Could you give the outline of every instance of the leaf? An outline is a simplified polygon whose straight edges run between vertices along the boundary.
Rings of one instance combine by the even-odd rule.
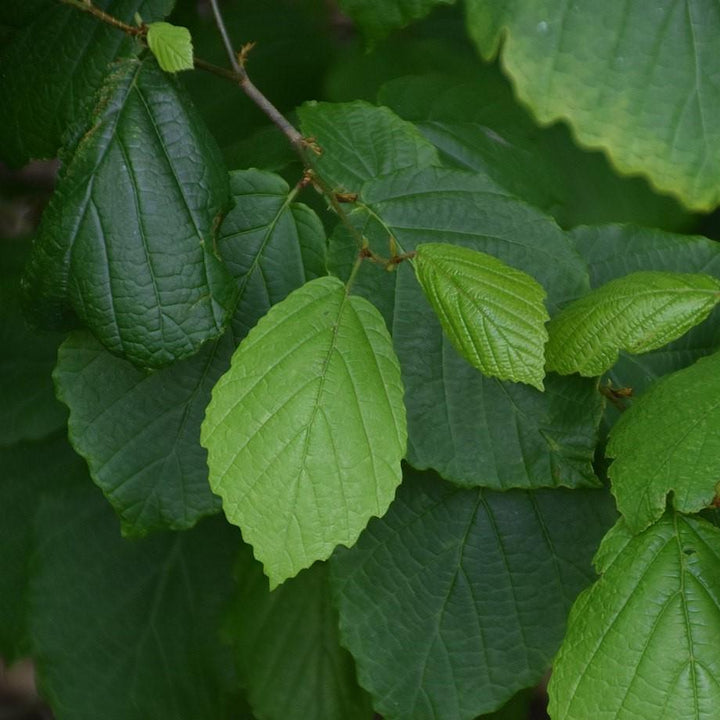
[[[216,145],[176,84],[151,61],[121,63],[106,84],[91,127],[79,143],[65,169],[44,216],[25,277],[25,298],[34,320],[42,324],[61,322],[71,308],[109,350],[143,366],[158,367],[196,353],[204,342],[221,334],[235,305],[236,287],[214,249],[216,225],[229,200],[228,183]]]
[[[371,516],[384,514],[401,479],[400,462],[405,452],[406,431],[400,372],[387,331],[377,311],[364,299],[347,295],[342,282],[330,277],[312,280],[272,308],[235,352],[230,370],[218,381],[202,427],[201,442],[208,450],[211,487],[222,497],[227,518],[242,527],[243,535],[265,567],[272,588],[319,559],[326,559],[337,544],[353,544]]]
[[[53,1],[28,10],[33,15],[22,19],[31,20],[1,52],[0,61],[5,70],[0,76],[0,153],[4,161],[16,166],[24,165],[29,159],[55,157],[66,129],[76,123],[84,121],[95,94],[110,71],[110,65],[117,57],[128,57],[136,50],[132,39],[87,14]],[[172,10],[175,0],[95,0],[94,5],[124,22],[132,23],[137,12],[148,22],[162,18]]]
[[[584,720],[592,718],[675,720],[680,717],[714,717],[720,696],[717,678],[720,671],[717,649],[720,638],[720,531],[705,521],[669,513],[641,534],[634,537],[622,521],[607,535],[595,560],[602,577],[578,598],[569,617],[568,630],[555,663],[549,687],[550,699],[549,711],[554,720]]]
[[[0,446],[13,444],[23,440],[38,440],[65,426],[67,412],[55,398],[50,374],[56,358],[57,347],[63,336],[55,333],[37,334],[28,328],[22,316],[20,305],[20,274],[30,246],[24,241],[4,240],[0,244],[0,345],[3,349],[0,358]]]
[[[592,464],[603,403],[594,381],[547,376],[545,392],[485,377],[460,357],[452,347],[405,262],[393,273],[378,273],[376,268],[361,266],[353,287],[383,310],[401,364],[408,415],[408,462],[421,469],[434,468],[444,477],[464,486],[482,486],[496,488],[596,485]],[[366,183],[351,219],[377,252],[384,252],[390,235],[405,253],[426,241],[446,242],[487,253],[533,276],[549,292],[548,305],[552,308],[587,291],[586,268],[554,221],[507,194],[481,174],[433,168],[422,170],[407,170]],[[341,261],[350,241],[341,227],[332,238],[330,253],[332,269],[344,278],[349,269]]]
[[[378,102],[389,107],[404,119],[412,122],[439,150],[444,163],[486,174],[508,192],[552,215],[562,227],[609,222],[635,222],[651,227],[685,229],[693,219],[674,199],[653,193],[645,179],[620,177],[602,153],[583,151],[575,144],[567,127],[559,123],[547,128],[539,128],[526,109],[517,103],[509,83],[495,64],[477,66],[470,83],[463,74],[457,77],[436,74],[399,78],[384,85],[378,94]],[[417,64],[405,74],[422,72],[423,68]],[[425,72],[436,72],[436,66]]]
[[[710,505],[717,492],[720,443],[716,433],[720,423],[720,355],[716,353],[700,360],[694,365],[661,379],[623,414],[612,430],[606,454],[615,458],[609,471],[618,508],[625,518],[628,528],[634,532],[640,532],[662,515],[666,507],[666,497],[672,492],[671,505],[680,512],[694,513]]]
[[[418,244],[414,264],[418,280],[456,350],[484,374],[515,382],[524,382],[543,390],[544,366],[544,346],[547,340],[544,324],[549,318],[543,302],[545,291],[533,278],[490,255],[466,248],[440,243]]]
[[[173,73],[184,70],[190,70],[194,69],[192,40],[189,29],[164,22],[155,22],[147,25],[147,43],[162,70]]]
[[[350,16],[360,27],[368,38],[372,40],[383,38],[393,30],[407,25],[426,16],[438,5],[451,5],[456,0],[340,0],[339,4],[343,12]]]
[[[373,714],[367,694],[357,685],[353,658],[340,644],[337,612],[331,602],[327,565],[318,563],[270,593],[261,565],[252,558],[249,546],[245,546],[238,569],[239,594],[233,605],[231,622],[227,629],[227,637],[233,644],[241,682],[247,690],[249,701],[258,717],[273,720],[370,720]]]
[[[144,720],[148,718],[183,720],[206,718],[229,720],[237,715],[230,655],[218,636],[222,614],[233,590],[231,575],[240,536],[219,518],[208,521],[190,531],[131,542],[121,538],[110,507],[90,483],[81,491],[44,501],[38,510],[37,528],[39,542],[30,594],[33,655],[43,692],[59,720]]]
[[[307,136],[312,136],[324,152],[315,163],[322,177],[332,185],[353,192],[359,191],[364,181],[402,169],[416,167],[426,167],[439,164],[437,153],[431,143],[424,139],[414,126],[402,120],[386,108],[373,106],[365,102],[357,101],[351,103],[337,104],[309,102],[298,108],[302,131]]]
[[[564,374],[577,372],[586,376],[599,376],[615,364],[621,349],[634,353],[641,353],[658,348],[679,337],[692,327],[705,319],[720,300],[720,281],[706,275],[656,272],[647,271],[634,273],[607,283],[567,306],[548,325],[549,340],[546,350],[548,369]]]
[[[213,385],[228,368],[236,344],[269,308],[307,280],[324,273],[325,232],[316,216],[308,207],[292,202],[287,184],[277,175],[254,170],[231,173],[231,183],[235,204],[220,228],[219,250],[241,288],[233,328],[218,341],[204,346],[196,355],[150,374],[109,353],[87,332],[74,332],[60,349],[55,377],[59,395],[70,409],[69,431],[72,444],[87,460],[93,477],[118,512],[126,534],[141,534],[160,528],[182,529],[194,525],[200,517],[220,510],[220,499],[211,493],[208,482],[207,453],[199,444],[201,424]]]
[[[29,655],[26,597],[31,574],[31,562],[35,548],[34,537],[35,510],[44,494],[61,492],[87,481],[87,471],[84,462],[74,453],[61,432],[46,438],[41,442],[19,442],[11,447],[0,447],[0,506],[2,513],[0,552],[0,655],[10,665],[14,660]]]
[[[332,581],[338,603],[342,639],[356,659],[360,683],[372,693],[375,708],[387,720],[472,720],[476,715],[496,709],[520,689],[539,682],[563,636],[567,612],[575,596],[592,578],[590,559],[614,514],[604,491],[494,492],[456,489],[432,473],[407,475],[386,517],[372,521],[354,548],[337,552],[331,561]]]
[[[720,165],[712,154],[720,129],[716,121],[720,92],[713,79],[718,73],[718,60],[711,41],[720,32],[720,8],[700,0],[685,3],[639,4],[629,7],[625,0],[613,0],[601,4],[588,0],[570,3],[559,0],[524,2],[520,0],[469,0],[467,7],[468,30],[486,59],[495,54],[503,39],[502,64],[511,77],[520,100],[529,105],[542,125],[566,118],[581,144],[605,150],[623,174],[644,173],[659,190],[677,195],[690,209],[709,210],[719,203]]]

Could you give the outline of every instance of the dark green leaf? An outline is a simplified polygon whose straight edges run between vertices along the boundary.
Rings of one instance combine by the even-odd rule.
[[[236,285],[215,252],[215,228],[229,200],[228,181],[215,143],[176,84],[150,60],[121,63],[107,82],[91,127],[80,141],[62,176],[44,216],[25,278],[27,303],[38,322],[57,322],[72,308],[109,350],[141,365],[159,367],[195,353],[204,342],[221,334],[235,305]]]
[[[367,694],[357,685],[353,658],[340,644],[337,612],[331,602],[327,565],[318,563],[273,591],[269,591],[267,578],[263,575],[262,566],[253,559],[250,549],[246,547],[242,555],[238,573],[239,595],[233,606],[233,617],[228,629],[228,637],[234,644],[241,682],[247,690],[249,701],[258,717],[270,720],[371,720],[373,715]]]
[[[720,426],[720,353],[699,360],[695,365],[661,379],[623,414],[611,432],[606,454],[615,459],[609,471],[618,508],[625,518],[628,527],[635,532],[643,530],[663,514],[669,493],[673,508],[681,512],[694,513],[710,505],[718,490],[718,459],[720,455],[720,437],[717,431]]]
[[[0,158],[13,165],[22,165],[32,158],[48,158],[56,155],[66,128],[78,122],[83,122],[95,93],[99,89],[110,69],[110,64],[118,57],[127,57],[135,51],[134,41],[120,31],[106,25],[86,13],[54,1],[42,4],[36,0],[22,4],[29,6],[28,13],[18,19],[26,21],[32,19],[3,51],[0,60],[3,70],[0,74]],[[171,11],[175,0],[95,0],[94,5],[123,21],[133,24],[135,12],[139,12],[146,23],[160,19]]]
[[[184,70],[192,70],[194,66],[192,38],[187,28],[164,22],[155,22],[147,25],[147,42],[150,49],[157,60],[162,70],[173,73]]]
[[[556,660],[550,683],[550,714],[554,720],[585,720],[592,718],[675,720],[679,718],[711,718],[716,715],[720,694],[718,682],[720,663],[717,651],[720,639],[720,531],[705,521],[671,513],[641,534],[634,537],[622,521],[605,537],[595,561],[602,577],[578,598],[569,617],[567,634]]]
[[[361,684],[372,693],[375,708],[388,720],[467,720],[500,707],[517,690],[540,681],[563,635],[567,613],[576,594],[592,579],[590,559],[614,514],[605,491],[493,492],[457,489],[432,474],[410,474],[385,518],[372,521],[354,549],[338,551],[331,562],[332,581],[339,605],[342,638],[355,657]]]
[[[240,540],[239,534],[220,519],[209,521],[190,531],[131,542],[121,538],[111,508],[92,486],[84,491],[42,502],[37,519],[39,542],[30,594],[33,654],[43,692],[59,720],[197,720],[201,718],[228,720],[237,717],[232,687],[231,657],[219,636],[220,620],[233,588],[232,567]]]
[[[407,437],[400,370],[387,330],[377,310],[365,299],[348,295],[344,286],[336,277],[312,280],[272,308],[243,341],[233,357],[230,370],[216,383],[202,428],[201,441],[208,450],[211,486],[222,498],[226,516],[242,528],[244,536],[264,566],[272,588],[319,559],[326,559],[338,544],[352,545],[371,517],[384,514],[401,479],[400,462],[405,453]]]
[[[324,273],[324,231],[316,216],[305,206],[292,202],[287,184],[279,176],[252,170],[230,174],[235,204],[220,229],[219,249],[240,286],[240,297],[232,332],[202,348],[198,354],[150,374],[107,352],[88,332],[74,333],[62,346],[55,375],[59,393],[70,409],[70,437],[76,449],[87,459],[94,479],[115,507],[127,533],[141,534],[158,527],[184,528],[193,525],[199,517],[220,509],[219,499],[211,493],[208,483],[207,452],[199,445],[200,427],[213,385],[228,367],[235,345],[273,304],[309,279]]]

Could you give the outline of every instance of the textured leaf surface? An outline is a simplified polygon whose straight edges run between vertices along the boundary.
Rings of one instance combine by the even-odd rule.
[[[509,192],[552,215],[562,227],[609,222],[635,222],[651,227],[686,228],[690,217],[674,199],[653,193],[645,179],[621,177],[601,152],[586,152],[577,147],[566,125],[556,124],[548,128],[540,128],[514,97],[510,84],[495,65],[477,65],[471,83],[463,78],[434,75],[398,78],[382,87],[378,96],[378,102],[391,108],[403,118],[414,123],[438,149],[444,162],[488,175]],[[406,72],[418,73],[418,62]]]
[[[70,409],[70,436],[75,448],[87,459],[93,478],[116,508],[126,533],[140,534],[159,527],[185,528],[194,524],[199,517],[219,510],[220,500],[211,493],[208,482],[207,453],[199,444],[200,427],[213,385],[228,367],[235,345],[270,307],[309,279],[324,273],[324,231],[316,215],[304,205],[291,202],[288,185],[277,175],[253,170],[231,173],[231,183],[235,204],[220,228],[219,250],[239,285],[240,294],[232,331],[202,349],[196,355],[150,374],[107,352],[88,332],[74,332],[61,348],[55,378],[60,396]]]
[[[621,349],[634,353],[641,353],[658,348],[679,337],[692,327],[705,319],[720,300],[720,281],[705,275],[647,271],[636,273],[611,281],[564,308],[548,325],[549,340],[546,351],[548,369],[564,374],[577,372],[586,376],[599,376],[614,364]]]
[[[37,523],[39,541],[30,593],[33,652],[42,689],[58,720],[147,720],[196,720],[200,718],[230,719],[237,717],[237,707],[232,695],[231,657],[218,636],[222,614],[233,588],[232,567],[241,538],[219,518],[206,522],[190,531],[131,542],[121,538],[111,509],[90,482],[84,491],[42,502]]]
[[[720,163],[714,150],[720,136],[717,110],[720,105],[720,87],[717,82],[720,66],[712,44],[720,29],[720,7],[706,0],[690,0],[684,3],[628,3],[624,0],[611,0],[602,4],[591,1],[542,0],[533,3],[522,0],[470,0],[467,6],[468,29],[486,58],[495,54],[504,36],[503,64],[513,80],[520,99],[529,104],[542,124],[567,118],[582,144],[605,149],[623,173],[645,173],[659,189],[677,194],[691,208],[709,210],[720,202]]]
[[[341,0],[339,4],[342,10],[358,24],[368,38],[373,39],[383,38],[393,30],[407,25],[428,15],[436,6],[453,4],[455,0]]]
[[[0,53],[0,157],[11,165],[22,165],[30,159],[55,157],[65,130],[76,122],[83,122],[95,92],[100,88],[115,57],[126,57],[134,52],[133,41],[121,32],[76,9],[51,1],[43,7],[31,2],[16,3],[27,7],[30,22]],[[172,10],[175,0],[97,0],[92,4],[125,22],[134,23],[134,14],[138,11],[146,23],[161,19]]]
[[[358,192],[364,181],[402,169],[438,165],[440,161],[433,145],[421,135],[412,124],[402,120],[387,108],[374,106],[362,101],[342,104],[308,103],[298,109],[302,130],[308,136],[312,136],[323,150],[323,154],[317,159],[316,164],[323,177],[333,185],[352,192]]]
[[[195,353],[203,342],[220,335],[234,307],[236,287],[215,251],[215,227],[229,200],[228,181],[215,143],[177,85],[150,60],[140,63],[132,60],[122,63],[107,82],[90,130],[83,136],[62,175],[44,216],[25,278],[27,303],[36,321],[45,324],[59,321],[72,308],[109,350],[141,365],[156,367]]]
[[[406,262],[395,273],[378,273],[375,267],[361,267],[354,287],[380,307],[391,331],[402,369],[409,426],[408,462],[420,468],[434,468],[446,478],[463,485],[503,488],[595,484],[592,462],[602,404],[594,382],[578,378],[546,377],[546,392],[485,377],[456,354]],[[385,252],[390,234],[404,251],[411,251],[422,241],[446,242],[491,254],[529,274],[548,290],[550,308],[584,293],[587,287],[586,268],[555,223],[507,194],[482,175],[434,168],[420,171],[405,171],[365,184],[360,201],[369,205],[369,211],[360,206],[350,216],[375,250]],[[341,261],[352,256],[352,241],[340,228],[334,235],[330,253],[333,269],[344,277],[348,269]]]
[[[252,558],[250,548],[246,547],[238,567],[239,594],[233,605],[227,636],[233,644],[241,682],[246,689],[249,701],[257,717],[269,720],[370,720],[373,714],[367,694],[357,685],[353,658],[340,644],[337,612],[331,602],[327,565],[318,563],[270,593],[267,578],[263,575],[261,565]]]
[[[187,28],[174,25],[164,22],[156,22],[148,25],[147,32],[147,42],[151,50],[162,70],[173,73],[184,70],[192,70],[194,66],[193,61],[193,48],[191,35]]]
[[[672,493],[671,505],[680,512],[692,513],[710,505],[717,492],[720,445],[717,430],[720,425],[720,355],[713,354],[690,367],[659,380],[626,411],[612,430],[607,454],[615,459],[609,471],[618,508],[624,516],[629,528],[637,533],[664,514],[668,494]]]
[[[516,382],[525,382],[542,390],[544,374],[544,346],[547,340],[544,324],[549,318],[544,305],[545,291],[532,277],[485,253],[441,243],[425,243],[418,246],[414,265],[419,282],[456,350],[468,361],[486,375]]]
[[[550,714],[554,720],[634,720],[641,719],[714,718],[720,698],[718,645],[720,636],[720,531],[705,521],[670,514],[634,538],[622,521],[606,536],[595,562],[603,576],[578,598],[568,620],[568,631],[555,663],[550,685]]]
[[[235,352],[230,369],[215,386],[200,439],[208,449],[211,487],[222,497],[226,516],[242,528],[243,535],[265,567],[272,588],[319,559],[326,559],[337,544],[353,544],[371,516],[384,514],[401,479],[400,462],[406,450],[405,413],[399,367],[385,326],[377,311],[364,299],[346,295],[344,285],[335,278],[320,278],[305,285],[269,311]]]
[[[338,551],[331,561],[332,581],[339,606],[343,641],[355,656],[361,684],[372,693],[375,709],[389,720],[468,720],[503,705],[515,691],[540,680],[563,636],[567,612],[575,596],[592,578],[590,559],[614,514],[605,491],[558,491],[493,493],[485,490],[460,490],[431,474],[412,474],[406,478],[385,518],[372,521],[354,549]]]
[[[3,240],[0,244],[0,349],[0,440],[0,446],[13,444],[22,440],[34,440],[42,438],[64,426],[67,413],[55,398],[50,375],[56,358],[57,347],[63,336],[56,333],[39,334],[29,329],[21,313],[20,300],[20,278],[23,264],[30,246],[24,241]]]

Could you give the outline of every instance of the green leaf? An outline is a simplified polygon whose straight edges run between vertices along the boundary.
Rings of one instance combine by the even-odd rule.
[[[618,507],[632,532],[640,532],[663,514],[668,494],[672,493],[671,505],[680,512],[694,513],[710,505],[718,490],[718,458],[720,454],[720,440],[717,435],[720,419],[720,353],[697,361],[695,365],[661,379],[623,414],[612,430],[606,454],[615,458],[609,471]]]
[[[0,399],[0,446],[9,445],[24,440],[34,440],[42,438],[63,427],[66,420],[66,411],[55,398],[50,376],[62,335],[55,333],[37,334],[28,328],[22,316],[20,305],[20,277],[23,264],[29,249],[28,242],[5,239],[0,244],[0,348]]]
[[[220,228],[219,250],[241,289],[232,332],[228,332],[218,341],[204,346],[196,355],[150,374],[109,353],[87,332],[74,332],[60,349],[55,377],[59,395],[70,409],[69,432],[73,446],[87,459],[93,478],[119,513],[125,534],[143,534],[156,528],[187,528],[203,516],[220,510],[220,501],[209,489],[206,451],[199,445],[200,427],[213,385],[228,368],[236,344],[269,308],[307,280],[324,273],[325,233],[316,216],[306,206],[292,202],[287,184],[274,174],[251,170],[230,174],[235,204]]]
[[[127,57],[135,52],[136,46],[132,39],[88,14],[54,1],[42,6],[28,9],[33,21],[24,27],[0,55],[0,64],[5,69],[0,75],[0,157],[12,165],[24,165],[29,159],[55,157],[66,129],[77,122],[84,122],[94,95],[110,71],[112,62],[119,57]],[[94,5],[125,22],[133,24],[135,13],[139,13],[147,23],[162,18],[172,10],[175,0],[95,0]]]
[[[371,516],[384,514],[401,479],[400,462],[405,453],[406,433],[400,370],[383,320],[373,306],[362,298],[348,296],[341,281],[328,277],[311,281],[272,308],[243,341],[233,357],[231,368],[216,384],[202,429],[201,442],[208,449],[211,487],[222,497],[226,516],[242,528],[244,537],[264,566],[272,588],[319,559],[326,559],[337,544],[353,544]]]
[[[378,102],[391,108],[403,118],[414,123],[438,149],[444,162],[454,166],[487,174],[507,191],[552,215],[562,227],[609,222],[636,222],[647,226],[685,229],[693,219],[674,199],[654,193],[644,179],[620,177],[601,152],[584,152],[575,144],[567,127],[561,124],[540,129],[525,108],[518,104],[508,81],[494,64],[477,66],[470,83],[465,78],[434,75],[398,78],[382,87],[378,96]],[[417,64],[405,74],[422,72],[422,66]]]
[[[156,22],[147,25],[147,41],[150,49],[157,60],[162,70],[173,73],[184,70],[190,70],[194,69],[193,56],[193,48],[191,34],[187,28],[174,25],[164,22]]]
[[[340,0],[340,8],[357,23],[369,39],[373,40],[383,38],[393,30],[407,25],[426,16],[438,5],[449,5],[454,4],[455,0]]]
[[[353,287],[381,309],[391,332],[402,369],[409,430],[408,462],[419,468],[434,468],[444,477],[465,486],[483,486],[497,488],[596,485],[592,464],[603,403],[594,381],[548,375],[545,394],[526,386],[486,378],[459,356],[449,342],[406,262],[393,273],[378,273],[374,266],[361,266]],[[484,176],[461,171],[434,169],[404,171],[366,183],[351,219],[377,252],[385,252],[389,235],[406,252],[429,240],[463,246],[492,255],[534,277],[549,292],[548,305],[553,308],[587,291],[586,267],[556,224],[536,210],[509,196]],[[343,256],[353,257],[352,240],[341,227],[333,236],[330,252],[333,269],[345,278],[349,268],[343,264]]]
[[[236,287],[214,249],[216,225],[229,200],[228,181],[215,143],[176,84],[151,59],[141,63],[130,59],[120,64],[105,85],[92,125],[77,145],[45,213],[25,277],[26,302],[37,323],[61,323],[72,309],[109,350],[143,366],[158,367],[195,353],[203,343],[221,334],[235,305]]]
[[[518,690],[540,681],[562,639],[567,613],[576,594],[592,579],[590,559],[614,515],[605,491],[496,492],[456,489],[433,474],[409,474],[385,518],[372,521],[354,548],[337,552],[331,561],[332,583],[337,597],[343,641],[356,659],[360,683],[372,693],[375,709],[388,720],[466,720],[498,708]]]
[[[568,3],[564,0],[529,2],[522,0],[468,0],[467,9],[468,30],[487,59],[495,54],[503,40],[502,64],[511,77],[520,100],[531,107],[540,123],[547,124],[560,119],[568,120],[581,144],[605,150],[622,173],[645,173],[660,190],[678,195],[689,208],[708,211],[720,203],[720,165],[712,151],[720,133],[717,110],[720,106],[720,90],[713,80],[720,69],[712,41],[720,31],[720,8],[703,0],[662,4],[640,3],[629,6],[625,0],[611,0],[602,4],[589,0]]]
[[[367,694],[357,685],[353,658],[340,644],[337,613],[331,601],[327,564],[318,563],[270,593],[261,565],[253,559],[249,546],[245,546],[238,569],[239,594],[233,605],[227,636],[233,645],[241,682],[247,691],[249,701],[258,717],[276,720],[370,720],[373,714]]]
[[[547,340],[544,324],[549,318],[544,305],[545,291],[533,278],[490,255],[465,248],[442,243],[424,243],[417,246],[414,265],[418,280],[456,350],[469,362],[485,374],[504,380],[527,383],[542,390],[544,374],[544,346]]]
[[[720,700],[718,647],[720,636],[720,531],[707,522],[670,513],[640,535],[634,537],[622,521],[606,536],[595,562],[602,577],[578,598],[570,615],[566,637],[555,661],[550,684],[550,714],[554,720],[586,720],[590,718],[611,718],[617,720],[697,718],[714,717]]]
[[[40,442],[20,442],[8,448],[0,447],[0,506],[2,514],[0,553],[0,656],[9,663],[30,653],[27,623],[27,592],[31,574],[31,563],[35,548],[34,535],[35,511],[43,494],[56,493],[88,481],[85,463],[75,454],[61,432]]]
[[[33,655],[43,693],[60,720],[144,720],[148,718],[190,720],[201,718],[235,719],[237,712],[229,649],[218,638],[221,618],[233,590],[232,567],[241,538],[226,523],[216,518],[184,533],[158,535],[145,540],[131,542],[120,538],[111,508],[90,484],[82,491],[42,502],[37,523],[39,542],[30,594]]]
[[[599,376],[616,362],[620,350],[641,353],[658,348],[679,337],[706,318],[720,300],[720,281],[705,275],[647,271],[634,273],[609,282],[569,305],[553,318],[548,326],[549,340],[546,350],[548,369],[562,374],[579,373],[586,376]]]
[[[413,125],[399,118],[387,108],[374,106],[362,101],[356,101],[351,103],[337,104],[311,102],[299,107],[298,112],[303,133],[314,138],[323,152],[315,163],[322,177],[332,185],[353,192],[358,192],[364,181],[405,168],[426,167],[440,164],[437,152],[431,143],[424,138]]]

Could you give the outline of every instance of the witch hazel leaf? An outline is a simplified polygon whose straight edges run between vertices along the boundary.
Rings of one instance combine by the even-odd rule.
[[[720,300],[720,281],[707,275],[649,271],[634,273],[607,283],[564,308],[548,325],[549,341],[546,349],[547,369],[562,374],[578,373],[584,376],[599,376],[613,366],[621,349],[636,354],[654,350],[678,338],[705,319]]]
[[[542,390],[544,374],[544,346],[548,338],[544,325],[549,317],[544,305],[545,291],[535,279],[490,255],[467,248],[443,243],[418,244],[415,265],[416,274],[426,296],[439,318],[443,328],[459,353],[484,374],[504,380],[527,383]]]
[[[162,70],[173,73],[184,70],[192,70],[194,66],[193,59],[193,48],[191,34],[187,28],[170,24],[166,22],[158,22],[147,25],[147,41],[150,49],[157,60]]]
[[[211,487],[222,499],[227,518],[242,528],[244,539],[254,547],[255,557],[263,563],[272,588],[320,559],[327,559],[338,544],[352,545],[371,517],[384,515],[401,480],[400,462],[406,450],[406,424],[399,364],[382,317],[366,299],[350,296],[338,278],[326,277],[311,281],[274,306],[242,342],[233,357],[230,369],[216,384],[201,432],[201,443],[207,448]]]
[[[698,361],[695,365],[661,379],[626,411],[611,431],[607,454],[615,459],[609,470],[613,494],[629,528],[638,533],[663,515],[668,495],[672,492],[672,506],[681,512],[694,513],[710,505],[716,494],[719,474],[720,437],[720,354],[716,353]]]

